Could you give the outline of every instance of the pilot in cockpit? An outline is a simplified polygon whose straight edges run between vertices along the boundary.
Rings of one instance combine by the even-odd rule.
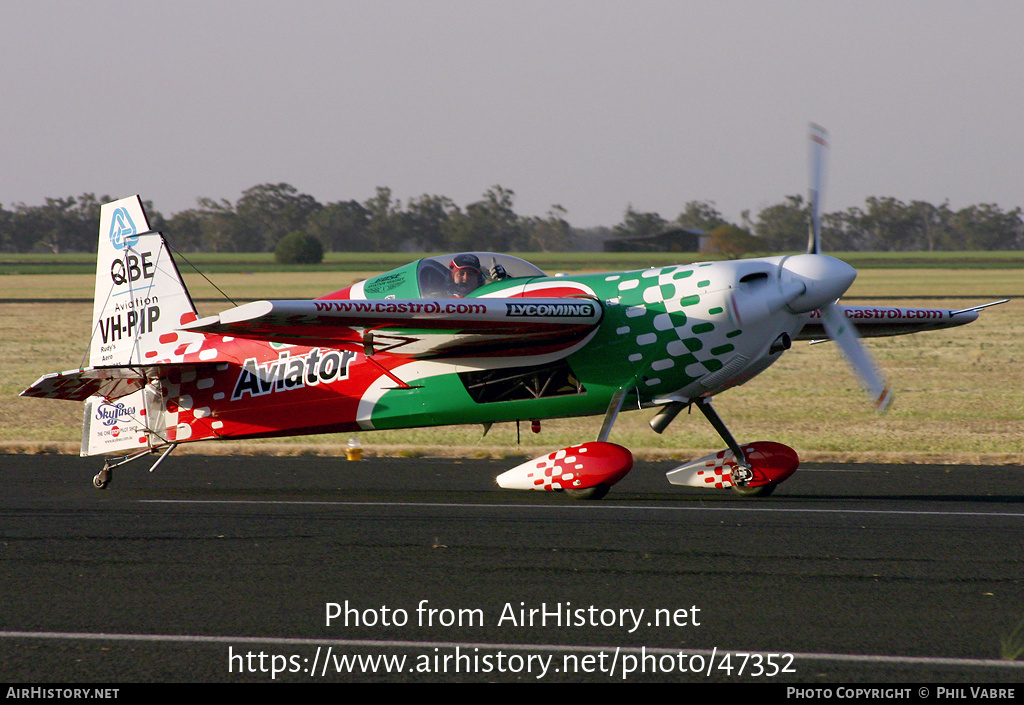
[[[455,255],[449,266],[451,280],[450,285],[450,294],[457,298],[465,297],[484,284],[486,280],[481,267],[479,259],[476,255],[469,253]],[[489,272],[491,282],[507,278],[507,274],[501,265],[492,261],[492,266]]]

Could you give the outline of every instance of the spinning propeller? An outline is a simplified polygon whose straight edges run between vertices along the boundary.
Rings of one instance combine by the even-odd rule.
[[[884,378],[861,342],[859,333],[836,304],[839,296],[853,282],[852,277],[838,296],[817,307],[821,314],[823,326],[830,339],[838,345],[842,353],[859,378],[866,391],[872,396],[877,410],[885,411],[891,403],[892,395]],[[821,225],[820,203],[824,173],[824,163],[827,146],[827,132],[821,127],[812,123],[810,127],[811,154],[810,189],[810,227],[808,249],[808,256],[838,262],[849,269],[854,278],[856,271],[844,263],[822,255],[820,243]],[[839,270],[834,264],[827,267]]]

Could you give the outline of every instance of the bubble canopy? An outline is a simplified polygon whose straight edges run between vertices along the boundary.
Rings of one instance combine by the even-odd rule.
[[[541,269],[523,259],[502,253],[479,251],[470,251],[427,257],[369,278],[350,287],[319,298],[325,299],[346,298],[384,299],[457,298],[466,294],[453,290],[452,264],[457,258],[460,262],[475,261],[479,264],[483,280],[481,289],[493,281],[490,277],[491,270],[499,266],[505,271],[505,278],[526,279],[546,276]]]
[[[507,254],[488,252],[465,252],[431,257],[420,260],[417,266],[417,279],[420,296],[437,297],[446,295],[450,286],[450,272],[457,258],[459,265],[475,257],[480,266],[480,270],[486,282],[491,281],[489,274],[496,266],[500,266],[509,278],[544,276],[544,272],[534,265],[524,260]]]

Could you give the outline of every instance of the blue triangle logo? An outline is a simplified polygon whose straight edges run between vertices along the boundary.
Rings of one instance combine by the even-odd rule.
[[[121,250],[128,246],[133,246],[139,237],[135,226],[126,208],[120,207],[113,212],[111,229],[109,234],[110,240],[115,249]]]

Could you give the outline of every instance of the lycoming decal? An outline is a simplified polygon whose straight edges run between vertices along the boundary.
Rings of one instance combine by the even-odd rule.
[[[594,313],[594,308],[592,304],[584,302],[578,303],[540,304],[532,304],[510,303],[506,304],[507,309],[506,316],[551,316],[558,317],[563,316],[592,317]]]
[[[260,364],[256,358],[246,358],[233,390],[232,400],[241,399],[246,393],[254,397],[276,392],[329,383],[348,378],[348,365],[356,353],[349,351],[329,350],[325,351],[315,348],[306,353],[292,357],[287,351],[281,353],[277,360]]]

